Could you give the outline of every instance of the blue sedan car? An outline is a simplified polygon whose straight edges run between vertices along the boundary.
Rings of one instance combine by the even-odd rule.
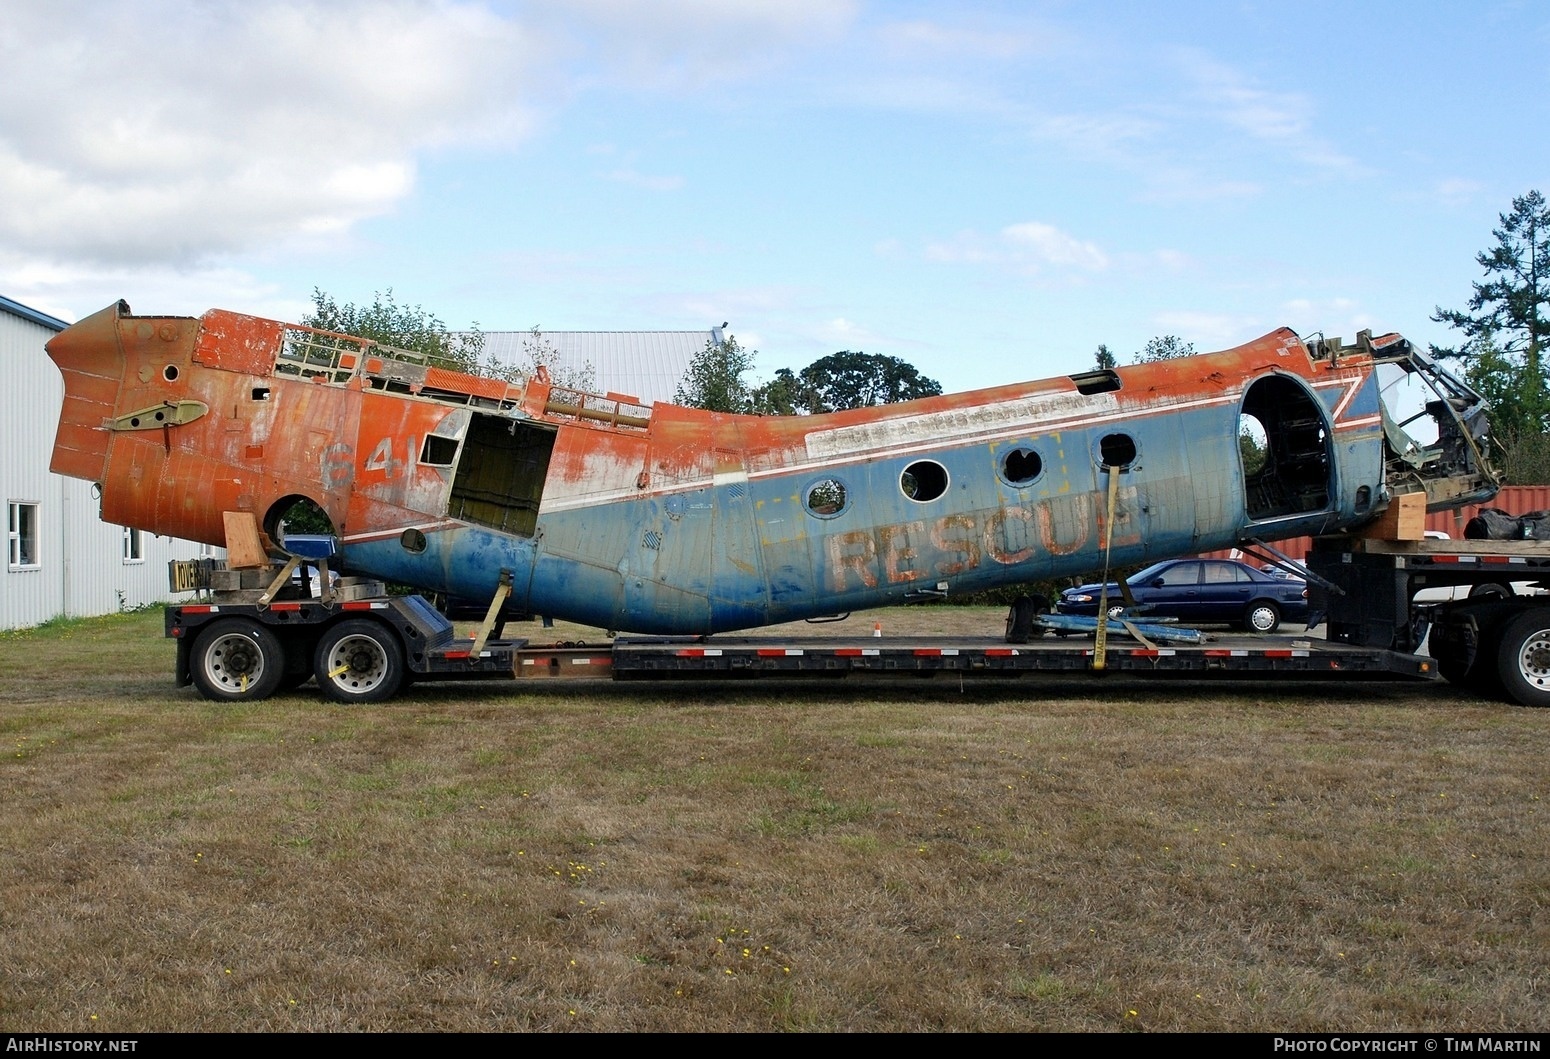
[[[1283,619],[1306,623],[1308,616],[1307,589],[1303,581],[1269,575],[1238,561],[1186,559],[1159,562],[1126,579],[1143,617],[1174,617],[1184,624],[1232,623],[1259,634],[1275,631]],[[1095,616],[1102,585],[1086,584],[1064,591],[1056,607],[1057,613]],[[1108,603],[1112,615],[1124,606],[1117,583],[1108,585]]]

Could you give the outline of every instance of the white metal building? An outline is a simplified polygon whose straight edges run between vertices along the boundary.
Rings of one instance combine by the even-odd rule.
[[[169,598],[167,560],[210,554],[208,547],[100,522],[93,484],[52,474],[48,468],[63,395],[62,376],[44,351],[44,344],[67,323],[0,296],[0,360],[7,384],[0,388],[0,497],[6,504],[6,566],[0,574],[0,628],[29,627],[59,616],[88,616],[128,609]]]
[[[724,340],[721,327],[702,331],[599,332],[542,332],[539,342],[555,355],[553,362],[573,377],[591,378],[577,385],[631,396],[647,403],[671,402],[694,356],[706,350],[707,344]],[[496,332],[485,332],[485,358],[502,367],[524,369],[533,361],[528,351],[534,339],[530,332]]]

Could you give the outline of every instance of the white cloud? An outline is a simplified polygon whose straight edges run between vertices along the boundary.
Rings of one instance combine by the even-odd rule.
[[[1180,52],[1179,62],[1185,73],[1196,84],[1195,95],[1205,106],[1210,116],[1254,138],[1285,150],[1302,163],[1316,168],[1354,172],[1362,168],[1355,160],[1339,151],[1313,132],[1313,107],[1309,97],[1301,92],[1272,90],[1258,86],[1234,68],[1192,50]]]
[[[1213,313],[1185,310],[1156,312],[1151,320],[1161,333],[1175,334],[1195,344],[1199,352],[1207,352],[1230,347],[1249,341],[1273,330],[1278,324],[1268,324],[1260,317],[1248,314]]]
[[[535,21],[553,28],[580,48],[598,51],[589,79],[628,85],[634,91],[692,91],[715,81],[741,80],[765,71],[782,61],[791,50],[811,47],[814,43],[838,39],[858,17],[859,0],[684,0],[553,0],[528,6]]]
[[[1484,186],[1480,181],[1464,178],[1448,178],[1437,181],[1432,190],[1432,197],[1447,205],[1461,205],[1472,201],[1484,190]]]
[[[60,265],[8,252],[0,252],[0,290],[22,303],[70,322],[126,297],[135,310],[162,315],[198,315],[215,306],[294,323],[312,308],[309,300],[295,298],[272,283],[259,281],[251,274],[236,268],[217,266],[188,270],[159,266],[140,265],[133,267]]]
[[[922,253],[927,261],[1005,266],[1022,272],[1063,271],[1068,273],[1101,271],[1109,267],[1109,258],[1095,243],[1079,239],[1048,223],[1029,221],[1006,226],[993,238],[971,231],[962,232],[948,239],[928,244]]]
[[[11,5],[0,52],[0,238],[17,250],[50,259],[127,264],[188,263],[285,239],[293,233],[336,231],[391,208],[413,189],[416,152],[445,143],[517,138],[533,119],[520,98],[535,50],[524,31],[480,5],[442,0],[348,0],[331,4],[264,2],[219,4],[81,0]]]
[[[1052,265],[1073,267],[1091,271],[1102,270],[1108,266],[1108,258],[1094,243],[1080,240],[1050,225],[1038,222],[1026,222],[1006,227],[1002,233],[1004,239],[1016,247],[1024,248],[1037,259]]]
[[[1394,325],[1374,320],[1372,313],[1354,299],[1336,297],[1323,299],[1294,298],[1284,301],[1280,307],[1284,317],[1281,323],[1292,327],[1305,337],[1317,331],[1331,337],[1341,336],[1350,341],[1359,330],[1371,328],[1375,334],[1383,334]]]
[[[884,337],[843,317],[836,317],[821,324],[818,329],[818,336],[821,340],[838,348],[862,351],[869,347],[885,343]]]
[[[947,25],[927,20],[912,20],[886,24],[878,29],[878,40],[887,53],[895,58],[936,60],[947,57],[965,57],[998,60],[1012,59],[1049,47],[1049,37],[1018,30],[973,28]]]

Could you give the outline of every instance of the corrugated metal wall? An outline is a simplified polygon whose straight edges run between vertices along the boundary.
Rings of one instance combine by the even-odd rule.
[[[613,391],[633,396],[648,403],[671,402],[694,356],[704,351],[713,334],[709,331],[666,331],[658,332],[542,332],[544,342],[557,351],[559,364],[574,369],[590,364],[595,374],[595,387],[600,391]],[[532,340],[530,332],[485,332],[485,355],[505,367],[525,368],[529,361],[524,344]]]
[[[20,501],[38,505],[37,567],[14,570],[0,563],[0,629],[32,626],[61,615],[82,616],[109,613],[168,599],[167,561],[200,555],[200,544],[142,534],[142,562],[124,562],[122,528],[101,522],[91,484],[49,473],[48,466],[63,393],[63,379],[42,348],[55,330],[0,307],[0,365],[6,384],[0,387],[0,504],[0,530],[5,529],[9,502]]]
[[[17,501],[38,505],[37,568],[15,570],[0,566],[0,627],[9,628],[34,624],[64,612],[60,541],[63,531],[59,492],[61,479],[47,471],[57,411],[62,400],[63,384],[58,372],[43,352],[43,345],[55,332],[50,328],[5,311],[0,311],[0,371],[4,371],[5,385],[0,388],[0,499],[8,506],[1,518],[8,518],[9,504]],[[52,419],[44,415],[47,408],[56,411]]]
[[[1499,508],[1515,515],[1550,509],[1550,486],[1505,486],[1493,500],[1481,505],[1472,505],[1453,512],[1430,513],[1426,519],[1426,529],[1444,532],[1454,539],[1464,539],[1464,525],[1483,507]],[[1311,538],[1300,537],[1272,543],[1277,549],[1298,560],[1305,559],[1311,547]],[[1203,554],[1211,558],[1227,558],[1233,554],[1229,549]]]

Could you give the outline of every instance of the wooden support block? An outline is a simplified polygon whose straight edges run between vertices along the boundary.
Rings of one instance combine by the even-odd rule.
[[[1404,541],[1418,541],[1425,538],[1426,495],[1422,493],[1410,493],[1392,497],[1388,507],[1376,521],[1360,530],[1358,536],[1365,538]]]
[[[229,570],[267,566],[269,561],[262,542],[255,515],[251,512],[229,512],[223,512],[224,528],[228,555],[227,563]]]

